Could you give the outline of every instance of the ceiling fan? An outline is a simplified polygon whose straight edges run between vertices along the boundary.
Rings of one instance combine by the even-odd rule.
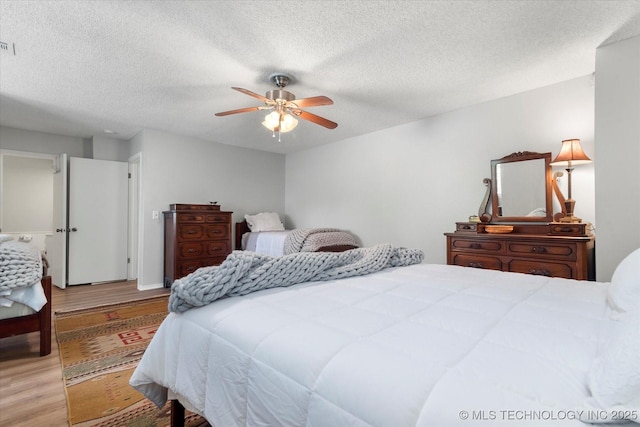
[[[300,99],[296,99],[294,94],[283,88],[294,79],[290,75],[283,73],[274,73],[269,78],[278,88],[267,92],[265,97],[246,89],[235,87],[231,88],[265,102],[263,106],[250,107],[216,113],[215,116],[224,116],[241,113],[262,110],[272,110],[272,112],[266,116],[262,124],[273,132],[273,135],[291,131],[297,124],[296,117],[306,120],[325,127],[329,129],[333,129],[337,127],[337,123],[300,109],[302,108],[334,104],[332,100],[325,96],[318,96]]]

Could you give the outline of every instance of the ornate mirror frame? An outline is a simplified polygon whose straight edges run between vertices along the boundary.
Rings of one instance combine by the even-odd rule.
[[[482,222],[500,223],[515,222],[550,222],[553,220],[552,193],[552,180],[551,153],[540,153],[525,151],[521,152],[515,152],[502,158],[491,161],[491,179],[484,178],[484,182],[487,187],[487,192],[480,207],[479,215]],[[499,187],[501,176],[500,170],[507,166],[511,167],[523,166],[530,167],[532,164],[516,163],[519,162],[537,161],[541,159],[540,166],[539,179],[544,181],[544,206],[536,206],[544,209],[544,216],[532,215],[508,216],[501,215],[502,208],[502,204],[499,199],[501,192]],[[488,210],[489,204],[489,200],[491,200],[491,211]],[[536,180],[539,173],[535,170]],[[522,191],[532,188],[530,187],[525,187]]]

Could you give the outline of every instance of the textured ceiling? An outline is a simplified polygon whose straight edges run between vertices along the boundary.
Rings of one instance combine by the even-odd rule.
[[[640,1],[590,1],[586,0],[534,1],[344,1],[52,1],[0,0],[0,41],[14,43],[16,54],[0,53],[0,125],[72,136],[105,136],[104,129],[114,130],[117,138],[128,139],[145,127],[222,143],[281,153],[291,152],[380,130],[459,108],[594,73],[596,47],[640,34]],[[276,70],[289,73],[297,80],[286,88],[300,98],[326,94],[335,105],[309,108],[308,111],[339,123],[335,131],[303,121],[279,143],[260,124],[263,111],[216,118],[215,112],[260,105],[261,101],[230,89],[235,85],[262,94],[274,87],[267,77]]]

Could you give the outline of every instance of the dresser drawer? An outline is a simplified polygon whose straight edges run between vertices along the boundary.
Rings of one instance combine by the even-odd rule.
[[[207,214],[205,220],[208,223],[226,223],[228,220],[228,215],[220,214]]]
[[[177,273],[177,278],[183,277],[195,271],[201,267],[201,260],[193,260],[191,261],[178,261],[176,268]]]
[[[552,262],[546,262],[522,260],[511,260],[508,264],[508,271],[513,272],[547,276],[552,277],[575,278],[574,272],[572,266],[568,264]]]
[[[229,241],[206,241],[202,242],[189,242],[178,244],[178,256],[182,259],[216,256],[221,256],[226,257],[230,252]]]
[[[182,258],[195,258],[199,257],[203,255],[205,249],[203,244],[199,242],[193,242],[191,243],[183,243],[178,245],[178,256]]]
[[[179,275],[179,277],[183,277],[187,275],[192,273],[198,269],[202,267],[219,265],[225,260],[226,256],[216,256],[204,258],[191,260],[181,260],[177,262],[177,267],[176,269]]]
[[[205,227],[205,235],[207,239],[228,239],[229,235],[229,228],[227,224],[207,224]]]
[[[180,223],[204,223],[205,221],[205,216],[204,214],[196,213],[186,213],[182,214],[178,214],[177,217],[177,222]]]
[[[478,223],[466,222],[459,222],[457,223],[456,224],[456,231],[459,232],[470,232],[477,233],[478,229]]]
[[[575,236],[587,236],[587,223],[550,223],[550,230],[549,235]]]
[[[195,225],[178,225],[178,234],[180,239],[187,240],[197,240],[202,239],[205,235],[204,229],[203,225],[199,225],[193,224]]]
[[[460,266],[478,268],[496,270],[502,270],[502,262],[499,258],[495,257],[485,256],[469,255],[465,254],[455,254],[452,259],[452,264]]]
[[[473,239],[453,238],[451,242],[451,247],[453,251],[460,250],[465,251],[492,252],[497,253],[502,252],[504,246],[504,242],[499,240],[483,241],[479,239]]]
[[[524,256],[534,258],[550,258],[573,261],[576,257],[576,244],[567,243],[559,245],[548,243],[509,242],[507,246],[508,255],[519,256]]]
[[[208,242],[206,245],[206,254],[209,256],[227,256],[231,252],[228,241],[220,241],[218,242]]]

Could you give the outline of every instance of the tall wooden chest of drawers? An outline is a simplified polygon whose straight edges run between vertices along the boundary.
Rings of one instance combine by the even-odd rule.
[[[231,224],[232,212],[220,211],[220,205],[172,204],[169,211],[163,211],[165,240],[164,244],[164,287],[170,287],[175,280],[185,276],[204,266],[220,265],[231,251]]]
[[[494,234],[486,232],[485,224],[469,223],[457,223],[455,233],[444,233],[447,237],[447,264],[515,272],[583,280],[595,280],[595,238],[586,232],[586,223],[568,224],[553,223],[537,225],[515,225],[513,232],[506,234]]]

